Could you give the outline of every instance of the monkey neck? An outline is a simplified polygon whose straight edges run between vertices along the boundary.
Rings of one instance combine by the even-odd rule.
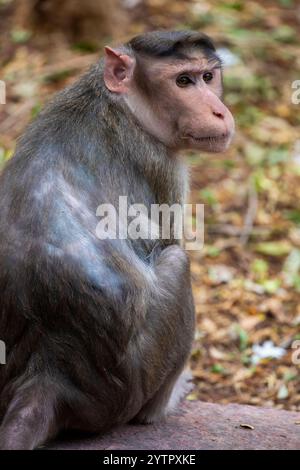
[[[106,92],[107,100],[107,104],[105,107],[105,121],[106,135],[109,136],[109,145],[111,145],[111,137],[113,134],[114,156],[124,163],[124,167],[129,165],[140,175],[141,183],[146,182],[153,193],[155,197],[155,202],[160,204],[165,203],[171,205],[175,203],[184,204],[188,183],[188,179],[186,167],[181,158],[174,152],[169,149],[157,139],[148,133],[137,120],[125,102],[121,100],[116,100]]]

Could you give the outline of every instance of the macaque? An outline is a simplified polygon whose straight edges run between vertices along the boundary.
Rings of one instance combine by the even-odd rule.
[[[180,378],[190,352],[194,331],[194,312],[188,257],[177,239],[99,238],[96,234],[98,204],[109,203],[116,207],[120,195],[128,196],[128,201],[146,205],[184,203],[188,185],[188,172],[180,151],[187,148],[220,153],[227,148],[232,138],[234,125],[232,115],[222,102],[222,83],[221,64],[211,40],[203,33],[182,31],[170,32],[164,31],[137,36],[121,47],[105,49],[105,57],[74,84],[57,95],[27,130],[19,142],[15,154],[1,174],[0,184],[0,336],[6,346],[6,365],[0,365],[0,449],[34,449],[53,438],[61,431],[70,429],[93,433],[103,433],[116,425],[129,422],[152,423],[164,417],[182,388]]]

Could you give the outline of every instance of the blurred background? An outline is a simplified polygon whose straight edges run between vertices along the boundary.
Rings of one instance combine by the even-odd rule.
[[[300,104],[292,103],[293,82],[300,79],[300,0],[241,1],[237,0],[122,0],[0,0],[0,79],[6,83],[6,104],[0,104],[0,167],[13,155],[16,140],[28,122],[37,115],[43,105],[54,93],[73,81],[91,64],[100,58],[104,44],[119,42],[141,32],[156,29],[195,29],[211,35],[224,62],[225,100],[235,116],[237,131],[232,148],[224,155],[188,153],[188,158],[192,167],[192,202],[205,204],[206,235],[204,251],[191,253],[193,285],[197,311],[197,331],[191,361],[196,387],[187,399],[221,402],[235,402],[300,410],[300,356],[294,348],[300,337]]]

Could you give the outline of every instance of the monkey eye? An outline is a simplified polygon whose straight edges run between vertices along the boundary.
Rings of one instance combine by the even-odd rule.
[[[189,76],[185,75],[181,75],[177,77],[176,82],[177,86],[181,87],[185,87],[192,83],[194,83],[193,82]]]
[[[208,83],[209,82],[213,79],[213,73],[211,72],[206,72],[203,74],[203,78],[204,82]]]

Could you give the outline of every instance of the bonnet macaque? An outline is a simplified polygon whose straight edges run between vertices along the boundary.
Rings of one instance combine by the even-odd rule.
[[[6,346],[6,365],[0,365],[0,449],[34,449],[66,428],[101,434],[117,424],[132,421],[151,423],[164,416],[177,393],[176,384],[190,352],[194,329],[194,311],[188,257],[176,239],[100,238],[96,233],[98,205],[110,203],[117,208],[119,195],[127,196],[129,202],[142,205],[184,203],[188,176],[180,150],[188,148],[221,153],[229,145],[234,127],[232,115],[222,102],[222,78],[220,61],[211,40],[200,32],[154,32],[136,37],[120,48],[105,48],[105,57],[73,85],[58,94],[27,130],[19,142],[14,156],[3,171],[0,182],[0,335]]]

